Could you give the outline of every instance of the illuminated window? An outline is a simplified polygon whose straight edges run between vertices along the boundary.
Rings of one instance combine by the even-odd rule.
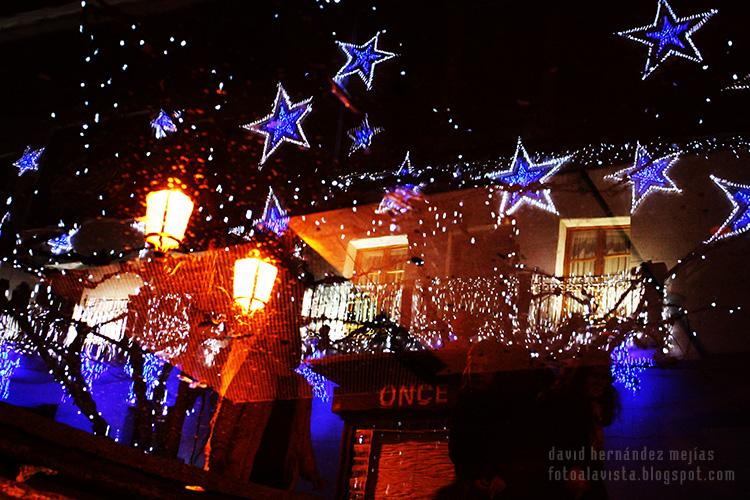
[[[409,258],[408,247],[408,239],[406,235],[390,235],[388,236],[351,240],[348,245],[343,271],[343,275],[358,284],[398,283],[402,281],[406,262]]]
[[[373,284],[398,283],[402,282],[406,262],[408,259],[408,249],[407,245],[396,245],[386,247],[366,248],[358,250],[355,258],[356,282],[360,284]]]
[[[630,240],[630,226],[568,227],[566,233],[564,274],[570,276],[601,275],[616,274],[628,270],[630,266],[631,245]]]

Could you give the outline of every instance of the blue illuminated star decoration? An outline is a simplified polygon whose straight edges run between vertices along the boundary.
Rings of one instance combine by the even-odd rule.
[[[369,41],[361,45],[356,45],[339,41],[336,41],[339,47],[347,56],[347,61],[341,68],[333,78],[337,82],[348,76],[356,73],[361,77],[369,91],[372,87],[376,65],[397,56],[395,53],[383,51],[378,49],[378,38],[380,33],[376,33]]]
[[[653,24],[618,32],[616,34],[648,46],[649,50],[642,76],[644,80],[662,63],[672,54],[699,63],[704,59],[692,40],[691,35],[705,24],[707,20],[717,13],[716,9],[686,17],[678,18],[666,0],[658,0],[657,11]]]
[[[682,192],[668,175],[668,170],[678,161],[681,151],[671,153],[653,160],[644,145],[637,144],[634,162],[632,166],[605,177],[612,180],[627,181],[632,183],[632,193],[631,214],[635,213],[643,200],[656,191],[680,193]]]
[[[259,228],[271,231],[280,237],[285,233],[289,226],[290,218],[286,211],[271,188],[269,186],[269,191],[263,213],[257,224]]]
[[[511,215],[520,207],[526,203],[557,215],[557,210],[551,198],[549,189],[541,188],[535,185],[542,184],[549,180],[573,155],[547,160],[540,163],[533,163],[519,137],[514,157],[508,170],[488,173],[486,176],[502,183],[505,187],[502,193],[499,210],[501,216]]]
[[[161,139],[167,137],[167,135],[177,131],[177,127],[170,115],[161,109],[159,113],[150,123],[151,128],[153,129],[156,139]]]
[[[377,214],[388,214],[395,216],[404,214],[412,210],[415,202],[425,200],[420,190],[422,186],[411,184],[405,184],[394,188],[386,193],[375,212]]]
[[[423,184],[405,183],[398,185],[394,188],[387,191],[376,210],[375,214],[389,214],[392,216],[396,216],[404,214],[412,210],[415,202],[425,200],[421,190],[423,186]],[[410,154],[408,151],[396,173],[401,183],[401,176],[411,176],[413,173],[410,158]]]
[[[282,143],[287,142],[306,148],[310,146],[302,128],[302,121],[312,109],[312,96],[298,103],[293,104],[280,82],[277,87],[277,92],[271,113],[257,121],[243,125],[242,128],[265,136],[265,143],[260,163],[261,167],[268,158]]]
[[[18,173],[19,177],[28,171],[37,171],[39,159],[46,148],[42,148],[34,150],[29,146],[27,146],[21,158],[20,158],[12,164],[19,169]]]
[[[410,153],[411,152],[407,151],[403,160],[396,173],[396,177],[407,176],[412,175],[412,167],[410,157]]]
[[[715,184],[720,187],[732,204],[732,212],[722,224],[719,229],[706,243],[730,237],[744,233],[750,230],[750,185],[740,184],[736,183],[711,175],[710,177]]]
[[[352,140],[353,142],[350,148],[349,155],[350,156],[359,149],[368,150],[371,145],[373,136],[383,131],[382,127],[376,127],[374,128],[370,126],[367,113],[362,123],[358,126],[348,131],[348,135]]]
[[[50,251],[55,255],[60,255],[68,253],[73,250],[72,238],[77,232],[77,227],[68,232],[54,238],[48,241],[47,244],[50,248]]]

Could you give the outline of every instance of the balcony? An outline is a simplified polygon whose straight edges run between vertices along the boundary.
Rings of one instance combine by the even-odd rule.
[[[520,273],[509,276],[485,277],[463,277],[443,279],[420,280],[407,284],[356,285],[348,281],[334,284],[320,284],[305,291],[302,314],[308,322],[308,335],[315,335],[325,324],[330,330],[327,337],[334,342],[343,339],[365,324],[380,319],[387,319],[405,328],[426,347],[437,348],[460,337],[473,341],[494,338],[509,345],[538,344],[544,338],[556,336],[559,329],[574,315],[586,316],[590,324],[615,318],[626,318],[635,313],[643,295],[642,278],[636,270],[613,275],[601,276],[555,277],[534,273]]]
[[[631,271],[612,275],[598,276],[573,276],[564,278],[534,274],[531,281],[531,299],[528,319],[530,327],[537,330],[553,330],[559,327],[567,317],[576,314],[584,315],[594,321],[608,319],[612,317],[625,318],[629,317],[635,312],[643,294],[642,280],[639,272]]]
[[[302,313],[303,317],[310,321],[308,328],[316,332],[324,325],[328,325],[330,329],[329,336],[330,340],[335,341],[345,338],[354,330],[366,323],[374,320],[378,315],[383,314],[391,321],[397,323],[401,321],[402,298],[404,289],[400,283],[357,285],[347,281],[338,283],[322,284],[306,290],[303,299]]]

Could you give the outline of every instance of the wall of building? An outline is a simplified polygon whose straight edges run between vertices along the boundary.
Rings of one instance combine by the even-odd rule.
[[[498,225],[497,212],[502,192],[494,188],[479,188],[429,195],[426,203],[415,205],[413,210],[397,217],[374,214],[377,204],[294,217],[290,225],[337,273],[349,277],[345,271],[347,259],[354,259],[351,242],[359,239],[396,235],[408,237],[411,256],[421,258],[420,266],[407,263],[407,275],[415,279],[431,277],[497,275],[511,260],[507,256],[517,249],[521,263],[546,273],[558,274],[562,271],[561,221],[611,217],[630,222],[632,246],[631,266],[643,261],[661,262],[670,270],[697,249],[698,253],[671,280],[669,301],[691,310],[690,322],[679,326],[686,335],[697,335],[699,342],[690,342],[684,335],[679,339],[683,351],[728,352],[747,351],[750,343],[741,332],[741,326],[750,320],[750,292],[745,285],[747,270],[746,256],[750,246],[748,236],[737,236],[705,247],[702,243],[711,237],[731,212],[732,206],[721,189],[709,178],[712,174],[737,182],[750,182],[747,159],[735,157],[731,152],[720,152],[706,157],[684,154],[668,173],[682,193],[654,192],[642,201],[636,212],[631,216],[632,189],[630,183],[617,183],[604,177],[629,166],[625,163],[579,173],[573,165],[549,181],[553,200],[559,213],[555,214],[526,205],[514,212],[515,226]]]
[[[683,364],[678,368],[653,368],[645,370],[641,377],[641,391],[636,394],[620,388],[621,413],[612,425],[605,429],[605,448],[611,452],[644,449],[664,452],[664,460],[618,460],[613,454],[606,467],[613,472],[623,467],[640,473],[643,467],[660,470],[693,471],[699,466],[705,474],[710,470],[734,471],[735,481],[671,481],[668,485],[661,481],[607,481],[609,499],[620,500],[635,498],[646,500],[668,498],[694,499],[713,498],[737,498],[737,492],[750,490],[750,462],[746,452],[750,444],[750,422],[748,415],[750,396],[747,386],[738,385],[736,381],[745,377],[744,356],[720,356],[715,359]],[[670,450],[713,453],[713,459],[690,462],[686,460],[668,461]]]

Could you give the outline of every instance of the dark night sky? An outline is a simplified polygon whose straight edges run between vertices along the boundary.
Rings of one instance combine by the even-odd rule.
[[[717,7],[719,13],[693,36],[709,68],[673,56],[643,83],[640,78],[648,48],[611,33],[652,22],[656,0],[593,2],[419,1],[344,1],[321,10],[315,0],[186,2],[177,9],[155,14],[141,4],[105,8],[91,4],[88,21],[100,53],[91,64],[82,63],[91,48],[77,32],[78,17],[31,28],[32,33],[53,25],[60,29],[26,37],[7,32],[0,37],[3,54],[3,132],[0,136],[1,180],[21,200],[33,184],[40,192],[23,210],[27,228],[52,223],[63,217],[67,223],[105,211],[109,217],[139,216],[141,199],[148,186],[175,174],[198,192],[212,191],[221,182],[225,195],[237,194],[227,215],[234,220],[248,208],[259,209],[270,182],[296,213],[314,211],[308,200],[320,197],[319,179],[396,167],[410,148],[414,164],[440,165],[455,161],[460,154],[469,162],[510,156],[519,134],[531,151],[554,152],[602,142],[675,141],[745,132],[750,92],[720,92],[733,76],[750,72],[746,3],[715,0],[673,0],[672,7],[680,17]],[[313,113],[304,121],[311,152],[284,144],[260,174],[256,168],[263,140],[238,126],[269,113],[277,81],[282,81],[294,102],[313,95]],[[348,110],[332,95],[330,79],[345,60],[333,40],[364,43],[378,30],[384,30],[379,47],[401,55],[378,66],[373,90],[369,93],[357,78],[348,82],[351,101],[361,114]],[[164,141],[154,140],[147,124],[160,107],[185,110],[186,129]],[[372,125],[386,129],[373,140],[371,152],[347,158],[347,130],[357,125],[366,111]],[[27,144],[49,146],[38,177],[17,180],[11,164]],[[79,134],[85,95],[102,120],[87,132],[92,148],[84,151]],[[90,174],[75,178],[74,172],[87,167]],[[294,187],[300,187],[299,200],[293,202]],[[186,39],[186,48],[168,41]],[[111,77],[112,85],[96,88]]]

